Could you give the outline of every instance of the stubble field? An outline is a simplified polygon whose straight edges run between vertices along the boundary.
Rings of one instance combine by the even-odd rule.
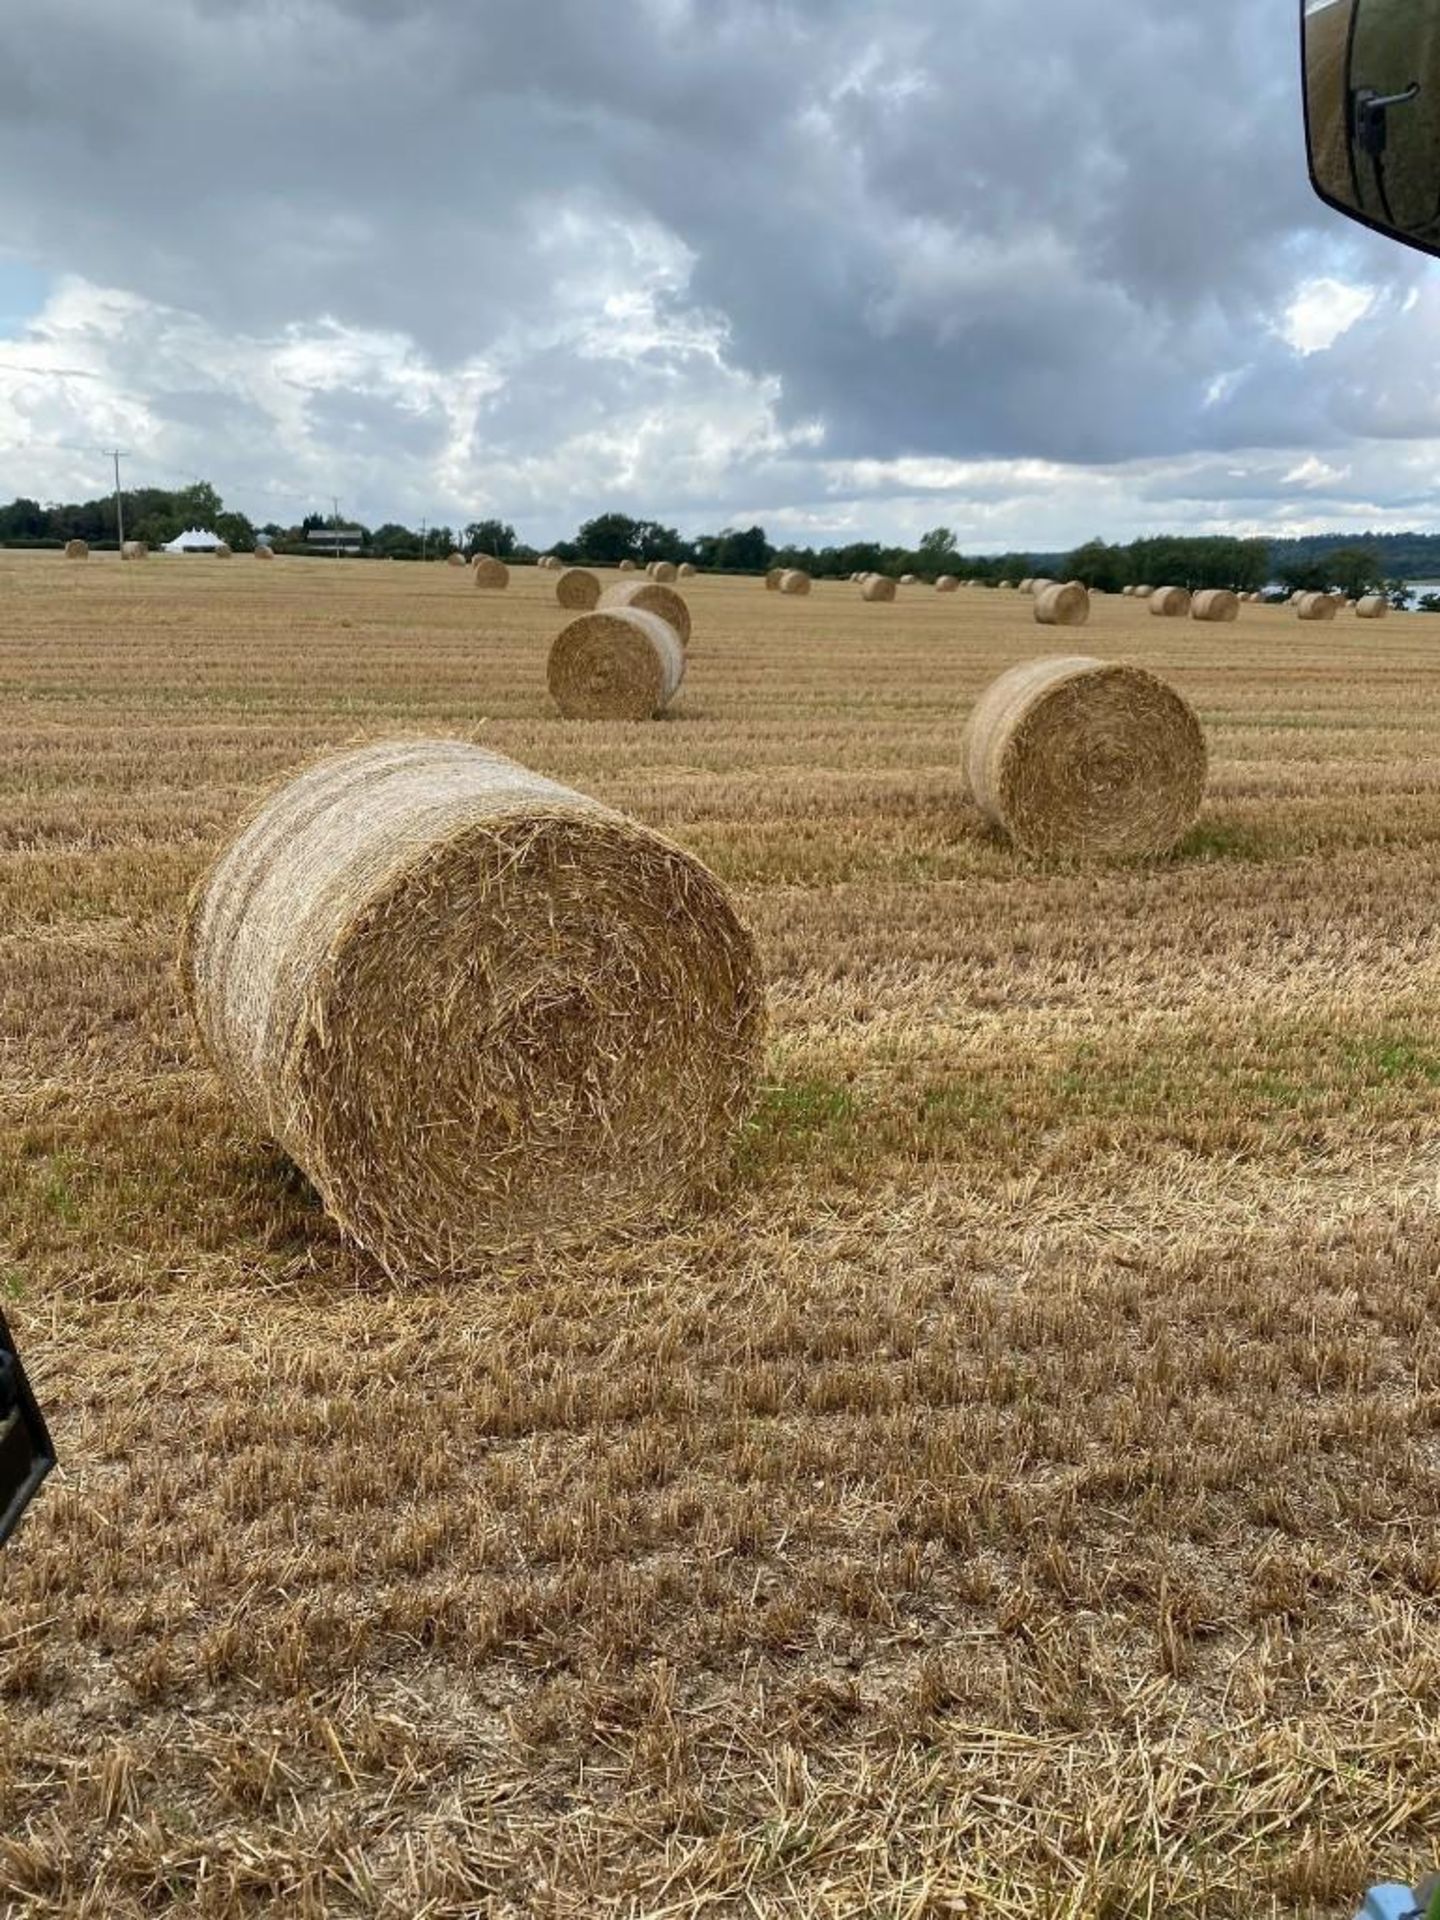
[[[788,601],[751,582],[690,582],[697,638],[673,716],[646,727],[561,722],[543,690],[554,578],[521,569],[507,594],[477,594],[457,568],[203,560],[135,565],[0,553],[0,1285],[65,1463],[0,1564],[0,1911],[30,1915],[348,1915],[1245,1916],[1349,1913],[1368,1874],[1418,1870],[1440,1831],[1440,936],[1440,621],[1306,627],[1268,608],[1213,630],[1103,600],[1084,635],[1045,634],[1017,595],[906,590],[888,607],[834,585]],[[178,909],[223,833],[263,785],[325,745],[417,728],[473,736],[660,827],[717,869],[759,937],[772,991],[766,1085],[731,1194],[687,1229],[438,1285],[394,1286],[339,1243],[304,1187],[198,1063],[172,982]],[[1151,867],[1056,873],[1025,864],[987,831],[963,793],[956,746],[973,697],[1005,665],[1056,650],[1131,658],[1164,674],[1198,707],[1212,743],[1211,796],[1178,856]]]

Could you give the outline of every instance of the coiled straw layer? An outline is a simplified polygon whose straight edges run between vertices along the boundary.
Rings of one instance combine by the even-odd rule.
[[[550,693],[566,718],[642,720],[661,713],[677,692],[684,675],[685,650],[677,632],[659,615],[633,606],[602,608],[571,621],[553,642],[546,671]]]
[[[180,965],[192,1013],[214,1066],[309,1177],[342,1230],[396,1276],[469,1272],[503,1248],[586,1239],[615,1226],[682,1216],[721,1175],[753,1091],[762,1025],[762,989],[753,945],[716,878],[684,851],[596,802],[463,741],[400,739],[329,757],[272,793],[230,842],[190,901]]]
[[[1134,857],[1166,853],[1192,824],[1204,794],[1207,752],[1201,728],[1191,708],[1165,683],[1139,668],[1079,656],[1026,662],[1001,675],[982,695],[967,724],[961,753],[971,791],[979,807],[1022,851],[1044,857]]]

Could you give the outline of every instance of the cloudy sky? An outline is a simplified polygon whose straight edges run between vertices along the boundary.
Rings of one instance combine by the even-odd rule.
[[[253,518],[289,520],[336,495],[354,517],[455,523],[497,512],[540,545],[608,506],[700,531],[760,520],[775,538],[910,538],[943,522],[973,549],[1055,546],[1164,529],[1265,531],[1430,524],[1440,486],[1440,267],[1350,227],[1313,200],[1305,177],[1293,6],[1285,0],[469,0],[144,0],[47,0],[7,19],[0,77],[0,497],[72,498],[104,489],[103,445],[127,448],[127,482],[175,485],[203,475]]]

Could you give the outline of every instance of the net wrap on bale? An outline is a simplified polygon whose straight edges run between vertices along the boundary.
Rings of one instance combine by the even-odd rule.
[[[621,815],[498,756],[459,741],[399,739],[351,751],[318,763],[274,792],[239,830],[191,899],[180,966],[192,1013],[214,1066],[305,1172],[344,1231],[396,1276],[467,1272],[503,1248],[587,1239],[600,1230],[682,1216],[722,1174],[753,1090],[762,1026],[762,992],[754,949],[719,883],[696,859]]]
[[[660,616],[633,606],[612,606],[582,615],[567,624],[551,646],[547,670],[549,691],[566,718],[635,720],[650,719],[664,710],[678,690],[685,672],[685,649],[676,631]]]
[[[963,741],[963,758],[970,789],[981,810],[1025,852],[1043,857],[1077,858],[1154,856],[1167,852],[1192,824],[1204,795],[1207,750],[1199,723],[1189,706],[1167,684],[1140,668],[1080,656],[1025,662],[1002,675],[985,691],[970,717]]]

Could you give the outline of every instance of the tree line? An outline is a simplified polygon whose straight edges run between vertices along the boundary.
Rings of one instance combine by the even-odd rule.
[[[772,544],[760,525],[689,537],[662,523],[613,511],[594,516],[549,550],[567,563],[615,566],[624,560],[689,562],[708,572],[756,574],[775,566],[802,568],[817,579],[846,578],[855,572],[912,573],[927,581],[948,574],[992,584],[1042,574],[1113,592],[1135,584],[1174,584],[1191,588],[1340,590],[1352,595],[1386,590],[1399,599],[1402,578],[1440,569],[1440,535],[1330,536],[1281,541],[1214,536],[1152,536],[1121,545],[1096,538],[1065,554],[965,555],[948,527],[932,528],[914,548],[864,541],[821,547]],[[519,539],[513,526],[498,518],[480,518],[460,528],[386,522],[374,528],[314,512],[287,527],[274,522],[256,526],[242,513],[227,509],[213,485],[199,481],[181,490],[135,489],[122,493],[126,536],[161,546],[192,525],[211,529],[237,551],[251,550],[261,535],[280,552],[315,553],[309,533],[354,528],[362,555],[409,560],[445,559],[457,551],[526,563],[539,553]],[[116,543],[115,497],[106,496],[86,502],[44,505],[23,496],[0,508],[0,545],[58,546],[77,536],[98,547]]]

